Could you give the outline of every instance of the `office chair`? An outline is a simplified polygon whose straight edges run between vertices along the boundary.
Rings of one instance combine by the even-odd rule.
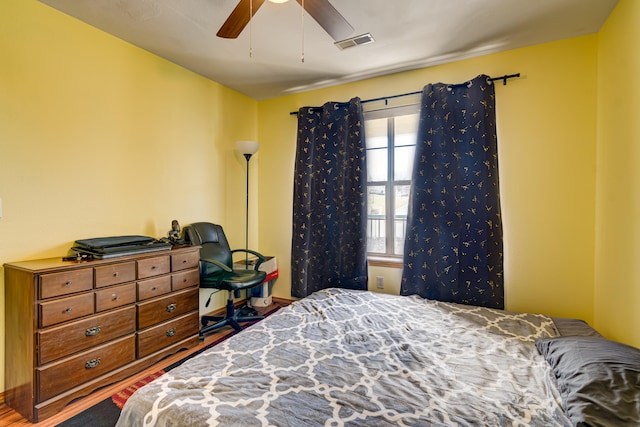
[[[261,263],[265,261],[265,257],[256,251],[241,249],[231,250],[223,230],[220,225],[203,222],[197,222],[183,228],[185,239],[191,244],[201,246],[200,253],[200,288],[210,288],[229,291],[226,306],[226,314],[222,316],[203,315],[201,319],[200,339],[207,333],[228,325],[239,331],[243,329],[240,323],[264,319],[253,310],[255,314],[244,315],[241,310],[236,310],[234,304],[234,296],[239,298],[241,290],[251,288],[262,284],[266,277],[266,273],[258,270]],[[253,269],[233,269],[232,255],[236,252],[245,252],[256,256],[258,260]],[[210,303],[210,297],[206,305]],[[209,322],[215,322],[209,326]]]

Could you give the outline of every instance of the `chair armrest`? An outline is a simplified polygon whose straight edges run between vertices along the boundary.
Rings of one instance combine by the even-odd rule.
[[[257,257],[258,261],[254,267],[254,270],[258,270],[259,266],[264,262],[266,261],[266,257],[263,255],[255,251],[248,249],[236,249],[231,251],[232,254],[238,252],[245,252],[253,255]]]
[[[202,261],[208,263],[213,264],[219,267],[225,271],[228,272],[232,272],[232,269],[223,263],[220,262],[214,259],[201,258],[200,261]]]

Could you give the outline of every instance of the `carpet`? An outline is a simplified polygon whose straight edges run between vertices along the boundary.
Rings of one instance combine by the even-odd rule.
[[[227,333],[201,349],[174,363],[167,366],[120,391],[108,398],[61,423],[57,424],[56,427],[114,427],[119,417],[120,412],[126,401],[137,389],[150,382],[193,357],[238,333],[236,330],[229,330]],[[277,311],[281,307],[277,307],[263,314],[266,317]]]

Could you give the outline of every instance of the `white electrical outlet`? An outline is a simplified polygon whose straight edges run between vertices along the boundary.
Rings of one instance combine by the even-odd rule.
[[[379,289],[384,289],[384,277],[382,276],[377,276],[376,279],[376,287]]]

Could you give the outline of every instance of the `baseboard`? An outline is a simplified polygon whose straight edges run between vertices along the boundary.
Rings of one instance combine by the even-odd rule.
[[[288,305],[295,301],[293,300],[284,298],[276,297],[275,296],[271,298],[274,303],[283,304],[284,304]]]
[[[294,301],[290,299],[276,297],[272,297],[272,304],[283,305],[288,305]],[[224,315],[226,311],[226,307],[221,307],[205,314],[206,315],[215,316],[220,315]],[[234,307],[237,309],[246,305],[246,299],[241,299],[234,301]]]

